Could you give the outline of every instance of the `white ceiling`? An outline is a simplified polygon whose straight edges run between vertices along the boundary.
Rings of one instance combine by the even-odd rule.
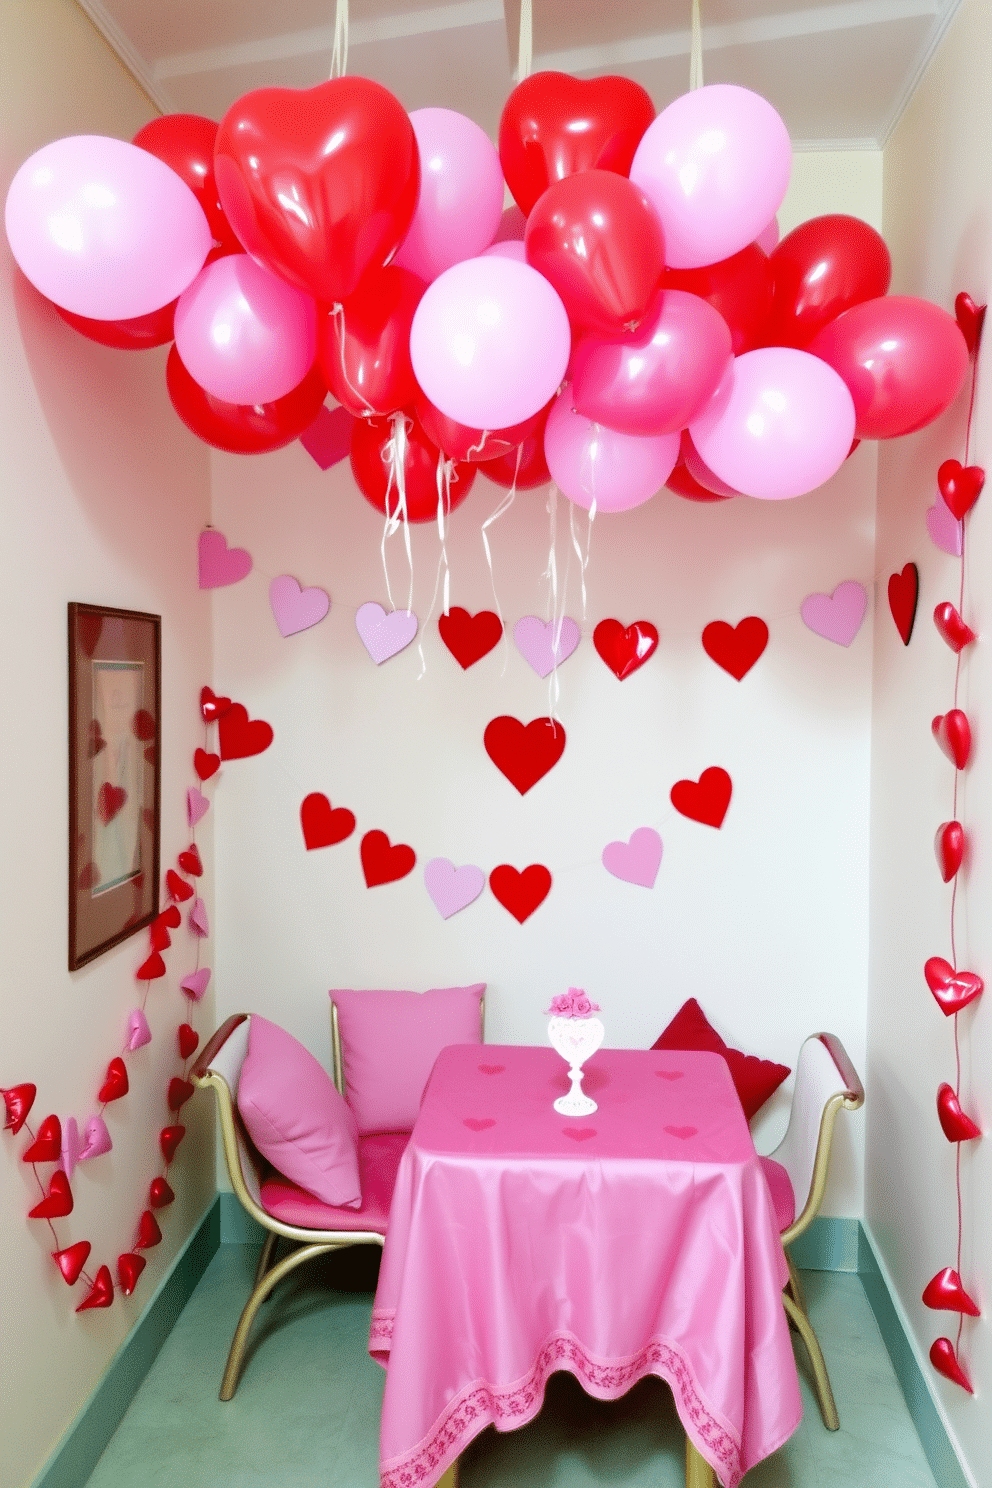
[[[877,148],[884,143],[960,0],[709,0],[702,0],[705,82],[734,82],[761,92],[779,109],[798,148]],[[188,111],[219,119],[237,97],[260,86],[311,87],[329,76],[336,0],[108,0],[77,0],[163,112]],[[473,116],[495,139],[500,112],[513,83],[521,0],[448,0],[426,7],[423,0],[351,0],[349,72],[374,78],[392,90],[408,110],[436,104]],[[583,77],[620,72],[646,87],[659,110],[688,87],[690,0],[533,0],[533,70],[556,69]]]

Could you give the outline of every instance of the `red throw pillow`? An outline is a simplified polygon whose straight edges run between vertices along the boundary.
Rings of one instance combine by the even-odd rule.
[[[722,1054],[726,1060],[736,1089],[746,1116],[749,1121],[791,1072],[790,1067],[748,1055],[727,1046],[710,1024],[697,1000],[691,997],[682,1006],[652,1047],[657,1049],[706,1051]]]

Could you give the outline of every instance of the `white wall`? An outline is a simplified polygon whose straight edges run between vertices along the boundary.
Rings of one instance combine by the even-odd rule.
[[[952,815],[953,770],[930,738],[930,719],[953,704],[954,658],[931,624],[935,604],[958,600],[959,565],[933,547],[923,524],[935,497],[937,468],[945,458],[963,458],[966,394],[943,419],[918,435],[881,446],[877,567],[883,577],[913,558],[921,569],[921,593],[916,635],[906,650],[888,623],[876,627],[872,784],[872,965],[869,1016],[866,1212],[924,1363],[977,1484],[990,1485],[992,1350],[987,1323],[966,1321],[960,1357],[978,1392],[975,1400],[931,1372],[925,1352],[940,1333],[956,1337],[956,1315],[924,1309],[919,1293],[938,1268],[955,1264],[957,1222],[953,1150],[937,1125],[936,1086],[955,1077],[953,1025],[945,1021],[925,984],[922,965],[931,954],[949,957],[950,889],[939,878],[932,851],[933,832]],[[895,261],[894,290],[925,296],[949,309],[961,289],[985,302],[992,288],[992,164],[988,148],[988,121],[992,113],[992,10],[984,0],[966,0],[884,154],[885,234]],[[992,678],[987,645],[981,640],[965,653],[959,696],[976,736],[973,763],[963,777],[958,806],[972,843],[970,863],[959,876],[957,907],[958,964],[988,977],[992,961],[990,837],[992,830],[992,778],[987,757],[988,703]],[[992,1232],[992,1150],[987,1140],[962,1147],[962,1187],[965,1220],[962,1271],[966,1285],[985,1310],[992,1294],[989,1237]],[[988,1060],[992,1015],[987,995],[960,1017],[963,1105],[987,1130],[992,1110],[992,1068]],[[965,618],[983,636],[992,626],[988,579],[992,550],[992,510],[987,492],[969,517]],[[991,466],[989,386],[980,376],[971,460]]]
[[[17,283],[5,238],[0,235],[0,625],[5,706],[2,748],[4,789],[0,796],[0,939],[5,950],[0,1084],[37,1083],[33,1126],[50,1112],[86,1120],[110,1058],[121,1051],[128,1014],[141,997],[133,972],[147,951],[143,932],[71,976],[66,969],[66,602],[74,599],[160,613],[163,621],[162,866],[188,843],[184,804],[192,751],[199,740],[197,693],[209,676],[210,606],[195,588],[195,540],[209,509],[209,464],[205,448],[187,435],[172,412],[164,387],[164,353],[108,351],[76,335],[29,289]],[[25,1217],[38,1196],[31,1169],[19,1161],[27,1135],[0,1137],[0,1306],[4,1357],[0,1412],[3,1482],[17,1488],[31,1481],[92,1391],[212,1194],[212,1127],[195,1103],[185,1108],[190,1133],[170,1176],[178,1198],[160,1216],[164,1233],[132,1298],[76,1317],[85,1283],[69,1291],[51,1258],[48,1226]],[[5,0],[0,41],[0,194],[25,157],[48,140],[74,133],[103,132],[128,138],[152,115],[150,107],[72,0]],[[185,927],[166,956],[171,975],[153,986],[147,1007],[154,1042],[128,1058],[131,1093],[105,1113],[114,1151],[79,1168],[73,1182],[75,1212],[56,1226],[62,1244],[91,1240],[91,1273],[130,1248],[151,1177],[159,1170],[158,1131],[167,1121],[165,1083],[176,1070],[175,1031],[186,1009],[176,985],[191,952]],[[194,1020],[206,1030],[214,1019],[209,1001]],[[209,818],[198,836],[209,846]]]

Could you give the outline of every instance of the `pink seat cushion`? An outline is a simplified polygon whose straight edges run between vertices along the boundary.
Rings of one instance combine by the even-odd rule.
[[[728,1046],[711,1025],[697,1000],[691,997],[682,1006],[651,1048],[660,1049],[707,1051],[719,1053],[725,1058],[748,1122],[790,1073],[790,1067],[749,1055]]]
[[[276,1172],[270,1171],[261,1182],[261,1203],[266,1212],[285,1223],[307,1228],[349,1231],[369,1231],[385,1235],[399,1161],[409,1139],[409,1132],[392,1132],[360,1137],[358,1143],[358,1157],[361,1179],[362,1205],[359,1209],[329,1206]]]
[[[759,1160],[770,1191],[780,1232],[785,1230],[795,1221],[795,1195],[789,1175],[785,1167],[771,1158],[762,1156]]]
[[[361,1133],[412,1131],[430,1072],[441,1049],[450,1044],[481,1043],[481,1004],[485,983],[470,986],[430,990],[423,993],[395,990],[332,990],[330,996],[337,1008],[347,1097]]]
[[[249,1136],[260,1154],[291,1181],[325,1204],[357,1207],[362,1203],[355,1118],[328,1074],[313,1055],[288,1032],[258,1015],[251,1015],[248,1048],[239,1079],[236,1103]]]

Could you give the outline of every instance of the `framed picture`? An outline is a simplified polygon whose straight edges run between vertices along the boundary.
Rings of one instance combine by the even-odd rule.
[[[68,604],[69,719],[68,724],[69,795],[68,966],[73,971],[149,924],[159,910],[160,773],[160,616],[78,603]]]

